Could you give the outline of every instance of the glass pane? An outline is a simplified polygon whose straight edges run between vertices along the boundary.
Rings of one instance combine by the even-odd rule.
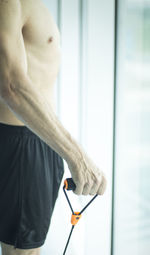
[[[115,162],[115,214],[114,223],[114,254],[117,255],[149,255],[150,253],[150,1],[138,0],[123,0],[118,2],[118,31],[117,60],[117,79],[116,124],[116,139]]]

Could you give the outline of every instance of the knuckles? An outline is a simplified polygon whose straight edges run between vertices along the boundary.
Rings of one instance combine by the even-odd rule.
[[[92,195],[92,196],[97,194],[99,195],[103,195],[106,189],[107,185],[107,181],[105,176],[103,172],[101,171],[96,167],[95,166],[95,171],[90,168],[91,169],[87,169],[87,171],[77,171],[74,173],[73,174],[73,180],[74,180],[76,185],[76,189],[74,190],[74,194],[79,195]]]

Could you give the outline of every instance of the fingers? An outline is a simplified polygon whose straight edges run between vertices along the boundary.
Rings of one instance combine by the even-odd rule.
[[[106,189],[107,183],[105,176],[103,174],[102,179],[102,181],[99,187],[97,194],[102,195],[103,195]]]
[[[98,175],[95,181],[94,182],[89,194],[89,195],[93,195],[97,194],[97,193],[99,189],[99,187],[102,181],[102,174],[100,173],[98,173]]]
[[[84,185],[84,187],[82,193],[82,195],[88,195],[90,193],[91,185],[87,183]]]
[[[76,183],[76,189],[74,191],[75,194],[78,195],[94,195],[98,194],[99,195],[103,195],[106,189],[107,184],[105,176],[102,173],[102,175],[98,177],[95,181],[90,181],[86,183],[81,182]]]
[[[76,188],[73,192],[77,195],[81,195],[83,190],[83,183],[79,182],[81,183],[78,182],[77,184],[75,181],[76,187]]]
[[[99,182],[98,184],[94,184],[89,193],[89,195],[93,195],[92,196],[96,195],[99,188]]]

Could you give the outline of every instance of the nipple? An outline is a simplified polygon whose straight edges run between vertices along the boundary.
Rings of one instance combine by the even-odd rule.
[[[48,39],[48,43],[51,43],[53,41],[53,37],[52,36]]]

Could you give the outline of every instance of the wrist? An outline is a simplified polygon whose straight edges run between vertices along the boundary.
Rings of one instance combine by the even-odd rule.
[[[68,165],[70,165],[74,168],[76,168],[79,164],[79,162],[83,160],[84,156],[83,157],[84,153],[83,150],[79,144],[71,137],[70,142],[71,140],[71,145],[70,150],[66,157],[66,161]]]

